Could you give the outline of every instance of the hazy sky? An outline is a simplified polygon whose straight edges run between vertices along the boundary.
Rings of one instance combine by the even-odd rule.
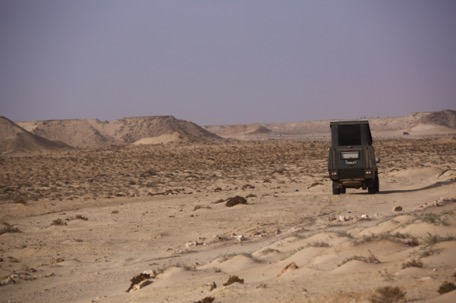
[[[456,109],[456,0],[316,0],[312,1],[298,0],[205,0],[162,0],[0,0],[0,114],[15,121],[78,118],[95,118],[111,120],[127,116],[171,115],[203,125],[264,122],[282,122],[386,116],[398,116],[414,112]]]

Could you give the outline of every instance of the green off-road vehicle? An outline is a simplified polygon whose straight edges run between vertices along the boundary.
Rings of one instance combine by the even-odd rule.
[[[374,147],[372,145],[372,138],[368,121],[362,120],[360,121],[342,121],[330,123],[331,135],[331,146],[329,150],[328,169],[330,178],[333,182],[332,184],[333,194],[336,195],[346,192],[346,188],[357,188],[368,189],[368,194],[374,194],[379,192],[379,181],[377,165],[378,161],[375,157]]]

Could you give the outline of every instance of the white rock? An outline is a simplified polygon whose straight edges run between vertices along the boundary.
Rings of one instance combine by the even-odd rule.
[[[242,235],[234,235],[234,239],[235,237],[238,241],[242,242],[240,241],[243,241],[247,239]]]

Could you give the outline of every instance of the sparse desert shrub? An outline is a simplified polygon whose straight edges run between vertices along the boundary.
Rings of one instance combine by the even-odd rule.
[[[443,294],[447,293],[456,289],[456,285],[455,284],[451,282],[446,281],[444,282],[443,282],[441,286],[440,286],[438,290],[439,294]]]
[[[376,241],[388,239],[388,237],[389,233],[385,233],[387,232],[379,234],[374,234],[366,235],[362,236],[362,238],[356,240],[355,243],[356,244],[362,244],[364,243]]]
[[[351,239],[354,237],[349,233],[346,231],[337,231],[336,234],[336,236],[341,237],[345,237]]]
[[[255,262],[260,263],[264,262],[264,261],[258,258],[254,257],[251,253],[243,252],[241,253],[230,253],[224,254],[224,255],[219,257],[219,262],[221,263],[226,261],[234,257],[239,256],[243,256],[250,259]]]
[[[20,233],[21,231],[20,229],[6,222],[3,222],[4,227],[0,230],[0,235],[7,233]]]
[[[14,196],[13,203],[26,205],[27,203],[27,197],[24,195],[19,195],[15,197]]]
[[[331,246],[326,242],[322,241],[317,241],[309,243],[308,242],[307,247],[327,247]]]
[[[440,225],[447,226],[448,224],[445,219],[442,215],[429,213],[430,214],[426,214],[418,216],[417,218],[424,222],[435,225]]]
[[[371,303],[387,303],[404,302],[405,298],[406,292],[402,291],[399,287],[385,286],[387,287],[383,287],[376,289],[376,292],[369,299]]]
[[[405,245],[414,247],[419,245],[419,242],[417,238],[408,234],[399,233],[395,233],[393,234],[389,232],[383,232],[385,233],[376,234],[372,234],[368,236],[364,236],[356,241],[356,244],[361,244],[369,242],[384,240],[386,240],[398,242],[405,244]]]
[[[246,184],[241,187],[243,191],[244,190],[253,189],[256,187],[250,184]]]
[[[195,270],[195,267],[193,267],[189,265],[181,263],[176,263],[174,266],[178,268],[181,268],[185,270],[186,271],[190,271]]]
[[[383,271],[379,271],[380,275],[384,278],[385,281],[394,281],[395,277],[394,275],[387,271],[389,270],[385,269]]]
[[[211,207],[207,205],[196,205],[193,210],[194,211],[201,209],[211,209]]]
[[[379,259],[374,255],[371,253],[372,254],[368,257],[364,256],[355,256],[347,258],[338,265],[339,267],[351,261],[355,260],[360,261],[366,263],[375,264],[379,264],[381,263]]]
[[[76,219],[87,221],[89,219],[87,217],[80,215],[76,215],[75,218]]]
[[[412,267],[422,268],[423,266],[423,262],[419,260],[415,259],[408,261],[403,263],[402,266],[403,269],[407,268]]]
[[[9,262],[14,263],[19,263],[20,261],[19,259],[13,256],[8,256],[7,258]]]
[[[439,243],[439,242],[452,241],[456,240],[456,237],[450,235],[446,236],[441,236],[436,234],[432,234],[428,233],[428,237],[425,240],[425,244],[428,245],[433,245]]]
[[[49,260],[49,264],[53,265],[64,262],[65,261],[64,258],[60,257],[56,257],[58,258],[52,258]]]
[[[422,248],[419,253],[419,257],[422,258],[428,257],[436,253],[437,251],[438,250],[434,249],[430,246],[426,246]]]
[[[67,225],[67,223],[63,220],[59,218],[60,219],[56,219],[52,221],[51,225],[62,226]]]

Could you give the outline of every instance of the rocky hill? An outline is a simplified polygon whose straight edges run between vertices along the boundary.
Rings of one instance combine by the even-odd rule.
[[[286,123],[229,125],[210,126],[202,127],[194,123],[176,118],[172,116],[145,116],[124,118],[112,121],[102,121],[95,119],[54,120],[22,122],[15,123],[5,118],[1,118],[1,137],[2,143],[1,150],[44,150],[62,148],[63,144],[54,141],[62,142],[67,145],[78,148],[99,148],[113,145],[146,144],[163,144],[173,142],[221,142],[226,139],[231,138],[245,140],[283,139],[329,139],[329,121],[309,121]],[[406,136],[413,138],[438,135],[456,135],[456,111],[452,110],[427,113],[416,113],[399,117],[369,119],[373,135],[377,138],[394,138]]]
[[[370,118],[369,120],[374,137],[381,138],[401,137],[406,134],[412,137],[421,137],[426,136],[451,134],[456,135],[456,111],[452,110],[444,110],[444,111],[425,113],[413,113],[405,116],[384,118]],[[277,139],[285,138],[298,139],[316,139],[329,138],[329,124],[330,120],[321,120],[317,121],[307,121],[287,123],[255,124],[207,126],[206,128],[210,131],[225,138],[233,138],[246,140],[259,139],[268,139],[272,138]]]
[[[119,119],[111,122],[94,119],[54,120],[23,122],[17,123],[23,128],[34,134],[50,140],[60,141],[77,148],[96,148],[114,145],[122,145],[131,144],[139,140],[147,138],[154,138],[166,135],[173,135],[174,140],[143,140],[142,143],[147,142],[155,142],[171,142],[180,141],[184,142],[207,141],[220,141],[224,139],[191,122],[178,119],[172,116],[147,116],[145,117],[134,117]]]
[[[133,143],[144,138],[151,138],[171,134],[178,134],[183,141],[218,141],[223,139],[218,136],[201,127],[194,123],[188,121],[177,119],[172,116],[148,116],[144,117],[132,117],[115,120],[106,128],[111,136],[126,143]]]
[[[52,141],[33,134],[24,129],[5,117],[0,117],[0,153],[30,152],[41,152],[61,150],[69,149],[69,146],[61,142]]]
[[[456,111],[454,110],[443,110],[445,111],[435,112],[429,113],[428,115],[423,118],[423,122],[442,126],[454,129],[456,129]]]
[[[77,148],[95,148],[105,146],[122,144],[123,142],[119,141],[105,133],[104,129],[109,122],[103,122],[99,120],[91,119],[82,120],[76,119],[70,120],[47,120],[41,121],[21,122],[17,123],[24,128],[34,134],[40,136],[49,140],[60,141]]]

